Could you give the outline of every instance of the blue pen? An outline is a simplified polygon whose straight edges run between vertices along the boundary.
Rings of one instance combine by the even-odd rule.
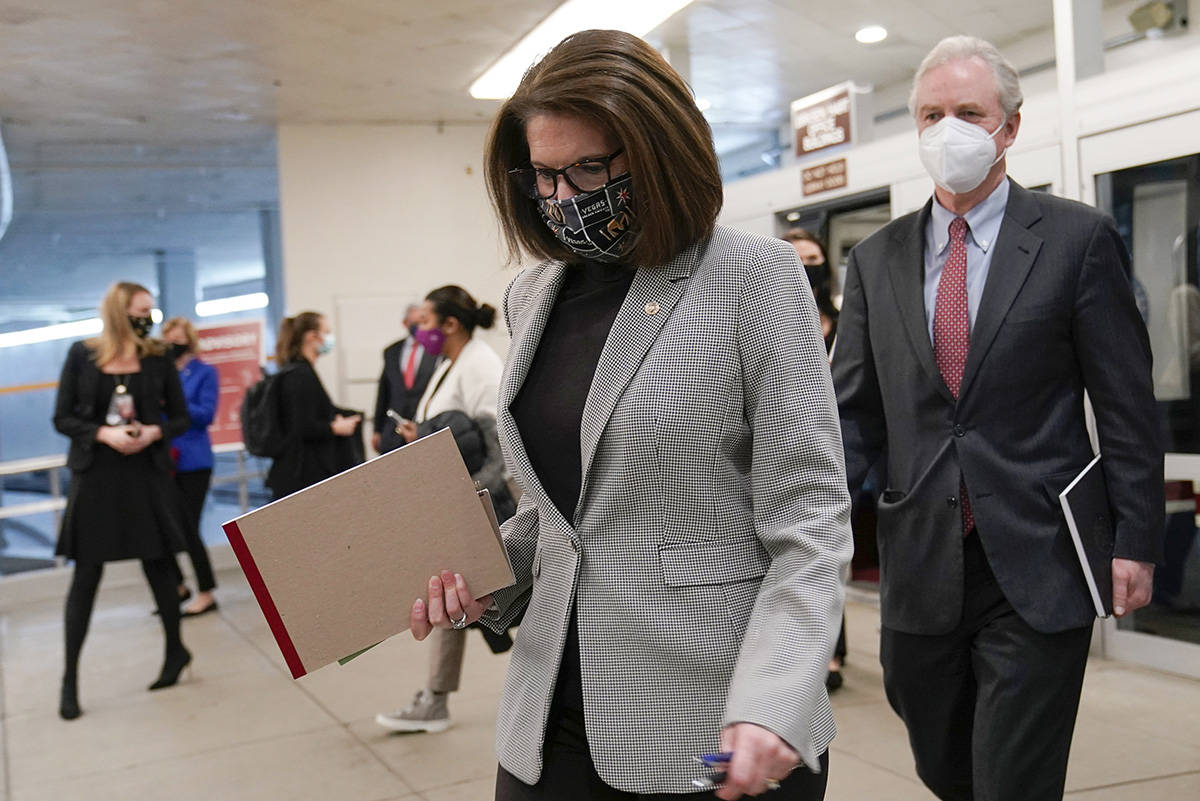
[[[700,763],[713,770],[727,767],[733,756],[733,752],[719,752],[692,757],[693,761]],[[713,774],[712,776],[693,779],[691,783],[695,787],[702,790],[715,790],[721,787],[727,776],[726,772],[722,770]],[[780,788],[780,782],[769,778],[766,782],[767,789],[772,791]]]
[[[720,752],[718,753],[703,754],[697,757],[693,757],[694,760],[708,766],[719,766],[727,765],[732,758],[733,752]]]

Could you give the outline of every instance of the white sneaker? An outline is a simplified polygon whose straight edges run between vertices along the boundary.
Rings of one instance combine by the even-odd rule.
[[[379,713],[376,717],[376,721],[379,725],[392,731],[405,732],[423,732],[435,733],[444,731],[450,727],[451,721],[449,716],[446,693],[438,694],[423,688],[416,693],[412,702],[406,707],[391,714]]]

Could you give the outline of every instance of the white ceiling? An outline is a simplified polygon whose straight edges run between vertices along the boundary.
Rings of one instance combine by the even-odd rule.
[[[471,99],[466,88],[487,66],[559,4],[557,0],[215,0],[202,4],[157,0],[0,0],[0,125],[14,170],[17,217],[0,247],[0,324],[52,305],[90,303],[113,277],[113,260],[142,258],[160,247],[193,247],[201,254],[207,283],[243,280],[254,272],[258,241],[254,211],[277,205],[273,131],[279,122],[486,121],[498,103]],[[708,113],[722,149],[780,125],[791,100],[849,78],[881,88],[906,83],[923,53],[945,34],[974,33],[1004,45],[1052,25],[1049,0],[724,0],[698,0],[647,37],[687,71],[696,92],[714,104]],[[892,35],[870,48],[853,42],[853,32],[866,23],[884,24]],[[76,280],[59,280],[70,269]]]
[[[0,0],[0,111],[14,156],[26,160],[40,144],[102,137],[115,141],[188,141],[236,138],[247,129],[285,122],[334,121],[480,121],[488,119],[498,104],[469,97],[466,87],[493,61],[558,4],[558,0],[259,0],[214,0],[199,6],[173,0],[58,0],[53,4]],[[822,0],[699,0],[647,37],[674,52],[690,52],[690,76],[697,93],[713,102],[712,121],[742,125],[775,119],[788,101],[847,78],[882,86],[906,80],[923,53],[943,36],[970,31],[1002,44],[1052,24],[1051,4],[1045,0],[842,0],[835,5]],[[866,23],[884,24],[892,34],[881,45],[863,46],[853,42],[853,32]]]

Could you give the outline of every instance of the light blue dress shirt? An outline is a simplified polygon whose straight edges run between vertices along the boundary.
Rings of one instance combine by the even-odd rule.
[[[970,325],[974,326],[1009,195],[1009,182],[1006,178],[989,196],[964,215],[968,228],[966,237],[968,310]],[[935,194],[932,205],[932,212],[926,228],[924,258],[925,265],[924,296],[927,325],[931,343],[933,342],[933,325],[938,285],[949,251],[950,237],[948,229],[956,215],[942,207]]]

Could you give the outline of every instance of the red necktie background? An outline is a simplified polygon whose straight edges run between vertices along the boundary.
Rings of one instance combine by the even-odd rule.
[[[407,363],[404,368],[403,379],[406,389],[412,389],[415,378],[415,371],[416,359],[418,348],[414,342],[410,350],[410,354]]]
[[[968,225],[963,217],[956,217],[949,225],[950,243],[948,256],[937,287],[934,318],[934,347],[936,361],[942,378],[954,397],[958,399],[969,346],[970,327],[966,281],[967,255],[965,237]],[[975,524],[965,486],[960,481],[960,496],[964,535],[969,533]]]

